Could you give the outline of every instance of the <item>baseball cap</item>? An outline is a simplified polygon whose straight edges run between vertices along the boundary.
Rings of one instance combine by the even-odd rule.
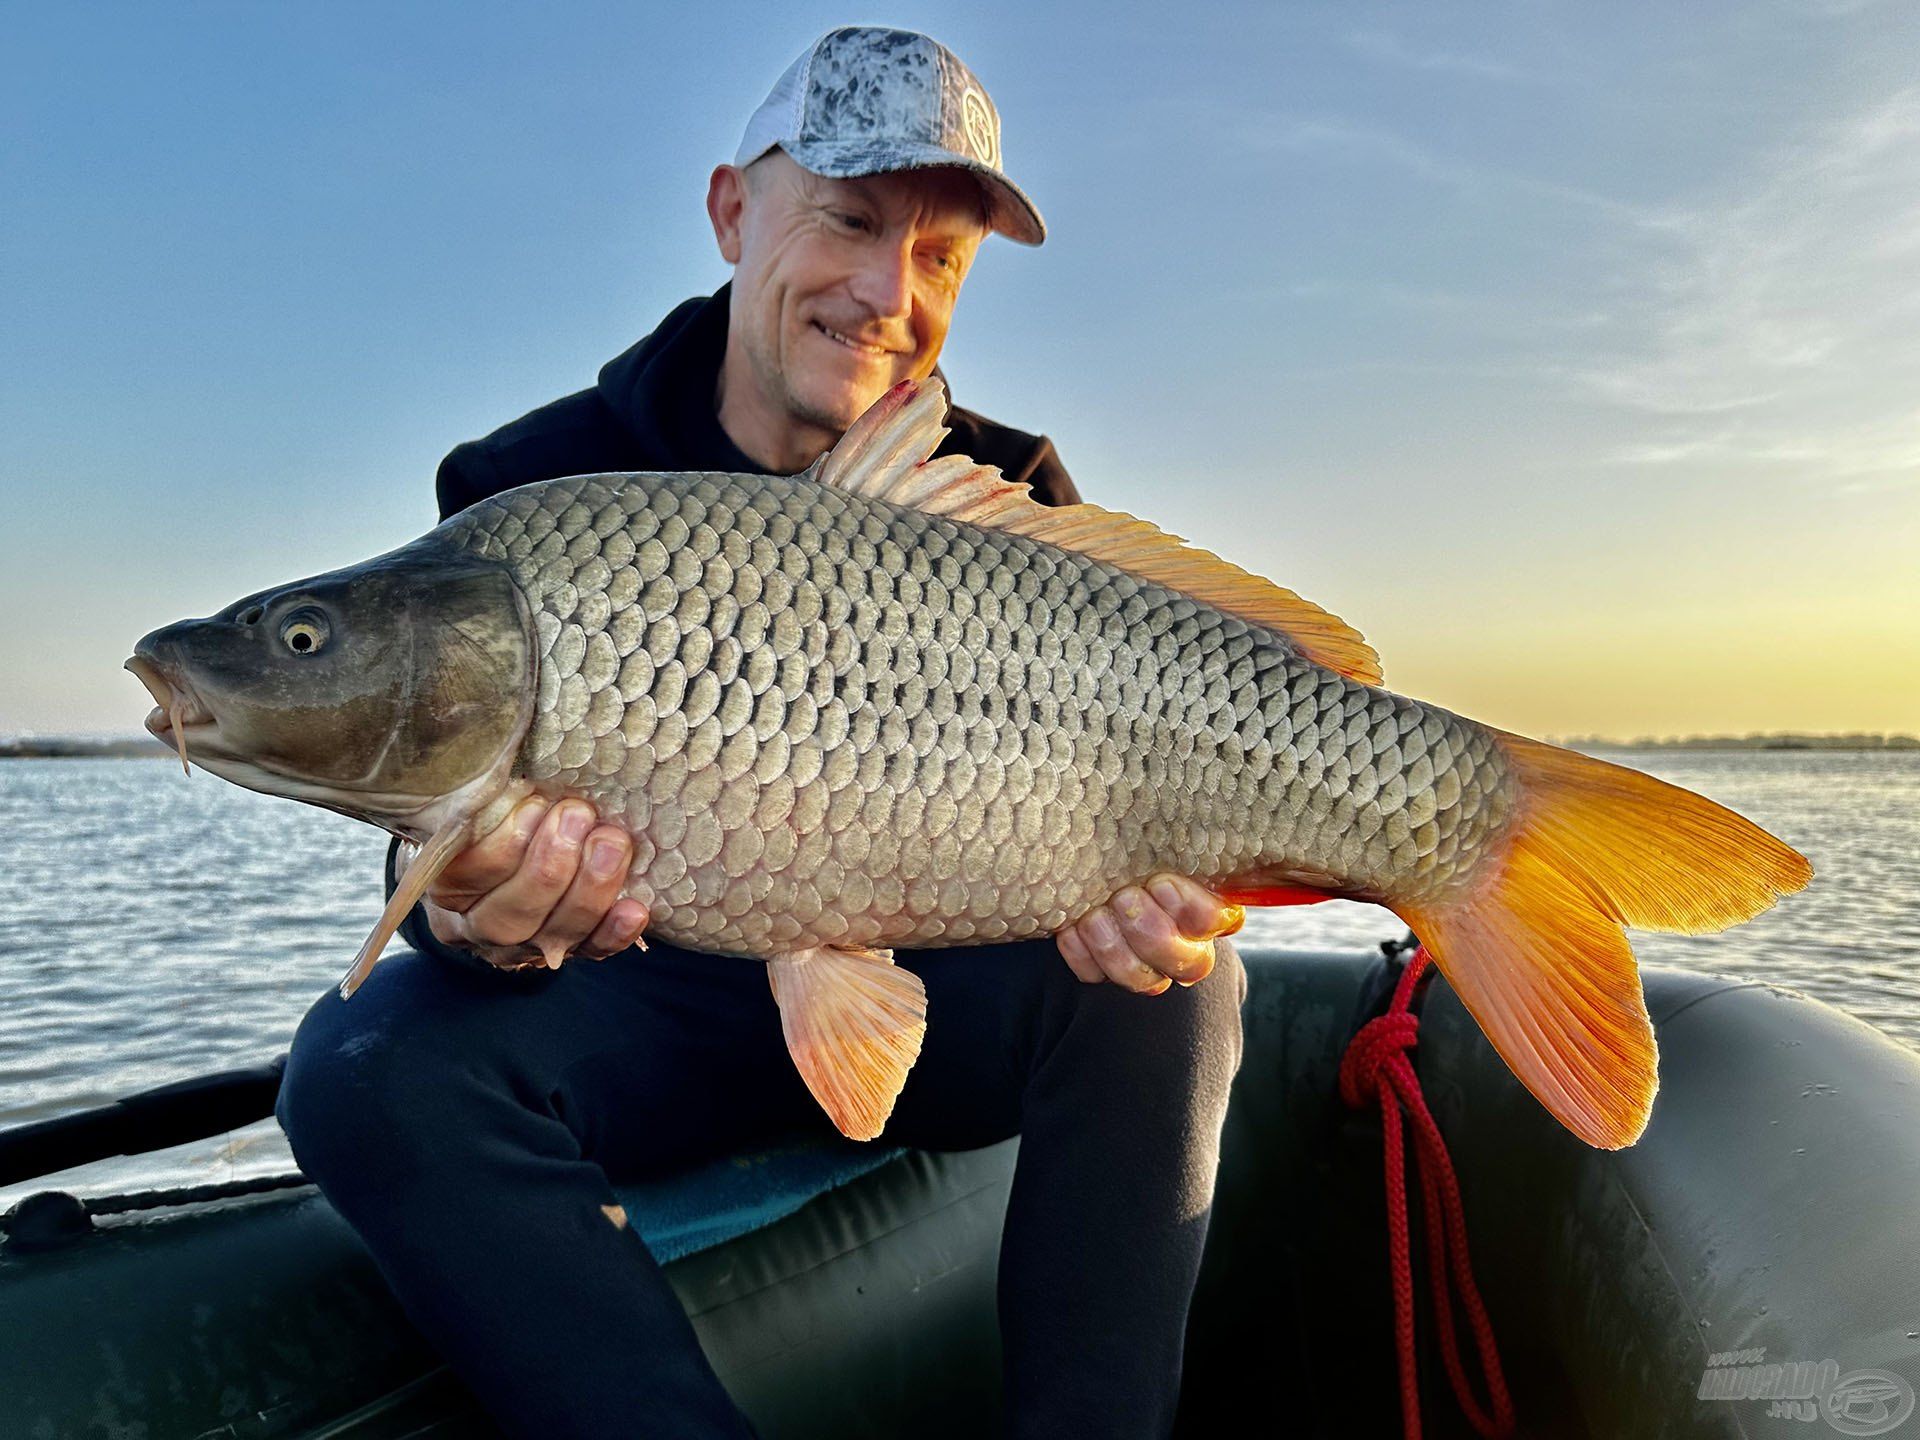
[[[952,51],[922,33],[885,27],[859,26],[834,29],[817,40],[785,71],[748,123],[734,163],[744,167],[777,146],[807,171],[830,178],[847,178],[928,167],[960,168],[977,176],[987,199],[991,229],[1022,243],[1038,246],[1045,239],[1045,222],[1027,195],[1003,174],[998,112],[980,82]]]

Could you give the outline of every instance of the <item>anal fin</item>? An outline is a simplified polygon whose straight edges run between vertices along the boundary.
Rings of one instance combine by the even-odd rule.
[[[843,1134],[859,1141],[879,1136],[919,1054],[925,1030],[926,994],[920,978],[893,965],[890,951],[815,946],[777,956],[768,962],[770,984],[781,1014],[783,1031],[792,1057],[809,1090]]]

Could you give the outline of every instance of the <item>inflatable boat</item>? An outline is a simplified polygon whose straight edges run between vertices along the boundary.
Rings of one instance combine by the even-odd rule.
[[[1519,1086],[1440,979],[1410,991],[1419,1033],[1410,1057],[1457,1174],[1471,1259],[1520,1435],[1664,1437],[1920,1433],[1920,1055],[1825,1005],[1774,986],[1650,969],[1645,987],[1660,1039],[1663,1085],[1646,1137],[1626,1152],[1595,1152],[1564,1133]],[[50,1182],[0,1223],[0,1436],[242,1438],[482,1437],[495,1432],[409,1325],[351,1231],[310,1186],[289,1178],[80,1202]],[[663,1260],[720,1375],[767,1440],[989,1436],[997,1432],[996,1248],[1018,1142],[942,1155],[839,1144],[746,1156],[628,1194],[629,1212]],[[1380,1105],[1343,1102],[1340,1069],[1354,1034],[1388,1007],[1404,957],[1248,952],[1247,1047],[1231,1105],[1204,1270],[1192,1310],[1180,1435],[1390,1436],[1403,1433]],[[111,1154],[212,1134],[269,1114],[278,1072],[262,1066],[0,1135],[0,1185]],[[1410,1271],[1421,1283],[1413,1373],[1424,1434],[1472,1434],[1436,1347],[1417,1183]]]

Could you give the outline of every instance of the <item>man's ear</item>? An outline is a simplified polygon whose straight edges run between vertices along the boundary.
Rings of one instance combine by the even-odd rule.
[[[707,209],[722,258],[730,265],[737,265],[741,259],[743,218],[747,198],[745,177],[740,167],[723,163],[715,168],[710,177],[707,199]]]

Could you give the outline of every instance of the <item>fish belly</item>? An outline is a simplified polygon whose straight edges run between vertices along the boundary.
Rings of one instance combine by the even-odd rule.
[[[693,948],[764,957],[811,945],[928,947],[996,942],[1053,933],[1130,882],[1170,869],[1219,887],[1296,884],[1369,899],[1461,884],[1510,814],[1512,787],[1488,730],[1451,713],[1364,685],[1303,660],[1273,633],[1078,553],[792,478],[678,474],[578,477],[523,487],[471,508],[443,529],[451,543],[508,563],[534,609],[540,655],[537,705],[517,772],[546,793],[581,793],[636,835],[628,892],[651,907],[650,933]]]

